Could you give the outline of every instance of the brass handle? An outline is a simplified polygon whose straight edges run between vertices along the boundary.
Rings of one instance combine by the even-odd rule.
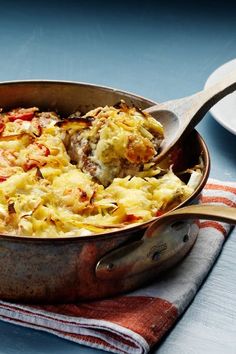
[[[167,269],[182,259],[186,253],[190,250],[196,239],[198,234],[198,227],[194,220],[197,219],[207,219],[225,222],[232,224],[236,224],[236,208],[214,205],[205,205],[192,205],[175,210],[164,215],[153,223],[147,230],[141,240],[133,242],[110,252],[106,255],[97,263],[96,270],[96,275],[99,279],[110,280],[125,278],[139,274],[155,267],[157,273]]]
[[[172,221],[185,220],[189,218],[196,219],[203,219],[214,220],[236,225],[236,208],[224,206],[208,204],[199,204],[195,205],[192,205],[178,209],[164,215],[151,225],[145,233],[148,238],[155,230],[160,225],[164,223],[171,223]]]

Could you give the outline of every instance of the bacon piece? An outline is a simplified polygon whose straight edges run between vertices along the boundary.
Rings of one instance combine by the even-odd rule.
[[[9,214],[17,213],[16,212],[14,206],[14,201],[13,203],[9,203],[8,206],[8,210]]]
[[[94,117],[90,117],[90,116],[88,117],[84,117],[72,118],[60,121],[55,124],[56,126],[61,127],[67,129],[74,129],[79,128],[77,129],[85,128],[91,126],[92,122],[94,121]]]
[[[36,168],[36,175],[37,179],[43,179],[44,178],[40,169],[37,165]]]
[[[27,133],[22,133],[18,134],[15,134],[0,136],[0,141],[4,140],[5,141],[18,140],[25,136],[28,136],[30,139],[31,140],[33,139],[31,135]]]

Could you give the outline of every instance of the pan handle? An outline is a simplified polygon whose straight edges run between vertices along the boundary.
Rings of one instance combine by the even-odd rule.
[[[175,210],[164,215],[153,223],[146,231],[142,239],[120,247],[110,252],[100,259],[96,267],[96,274],[97,278],[105,280],[111,280],[122,279],[137,275],[147,271],[155,267],[157,274],[171,267],[183,258],[189,251],[193,245],[197,237],[199,229],[197,219],[205,219],[225,222],[236,225],[236,208],[216,205],[205,205],[193,205]]]

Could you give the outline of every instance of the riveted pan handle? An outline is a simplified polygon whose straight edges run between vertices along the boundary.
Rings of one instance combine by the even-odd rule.
[[[106,255],[97,263],[96,270],[96,275],[99,279],[112,280],[130,277],[149,270],[156,266],[157,273],[169,268],[180,260],[186,255],[193,245],[197,237],[199,228],[196,219],[204,219],[215,220],[225,222],[232,224],[236,224],[236,208],[205,204],[203,205],[191,205],[171,212],[164,215],[153,223],[146,231],[142,239],[120,247],[110,252]]]

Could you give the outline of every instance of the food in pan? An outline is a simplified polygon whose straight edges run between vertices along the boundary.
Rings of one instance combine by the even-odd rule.
[[[40,112],[37,107],[27,108],[18,108],[7,112],[1,111],[0,116],[0,234],[46,237],[84,236],[113,230],[148,221],[174,207],[191,195],[199,182],[202,174],[202,163],[183,173],[189,173],[190,179],[186,184],[173,172],[171,163],[163,169],[154,162],[164,135],[162,126],[155,119],[136,108],[127,106],[124,101],[112,107],[100,107],[83,115],[78,112],[63,120],[56,112]]]
[[[82,171],[87,172],[94,177],[105,186],[109,185],[116,177],[135,176],[141,176],[145,177],[158,174],[158,168],[155,163],[155,158],[163,138],[163,127],[156,119],[136,108],[127,106],[124,102],[122,102],[112,107],[100,107],[87,113],[83,118],[87,125],[87,129],[79,130],[76,134],[73,129],[68,129],[69,138],[70,142],[68,151],[73,160],[77,162],[78,166]],[[64,126],[71,126],[71,121],[69,118]]]

